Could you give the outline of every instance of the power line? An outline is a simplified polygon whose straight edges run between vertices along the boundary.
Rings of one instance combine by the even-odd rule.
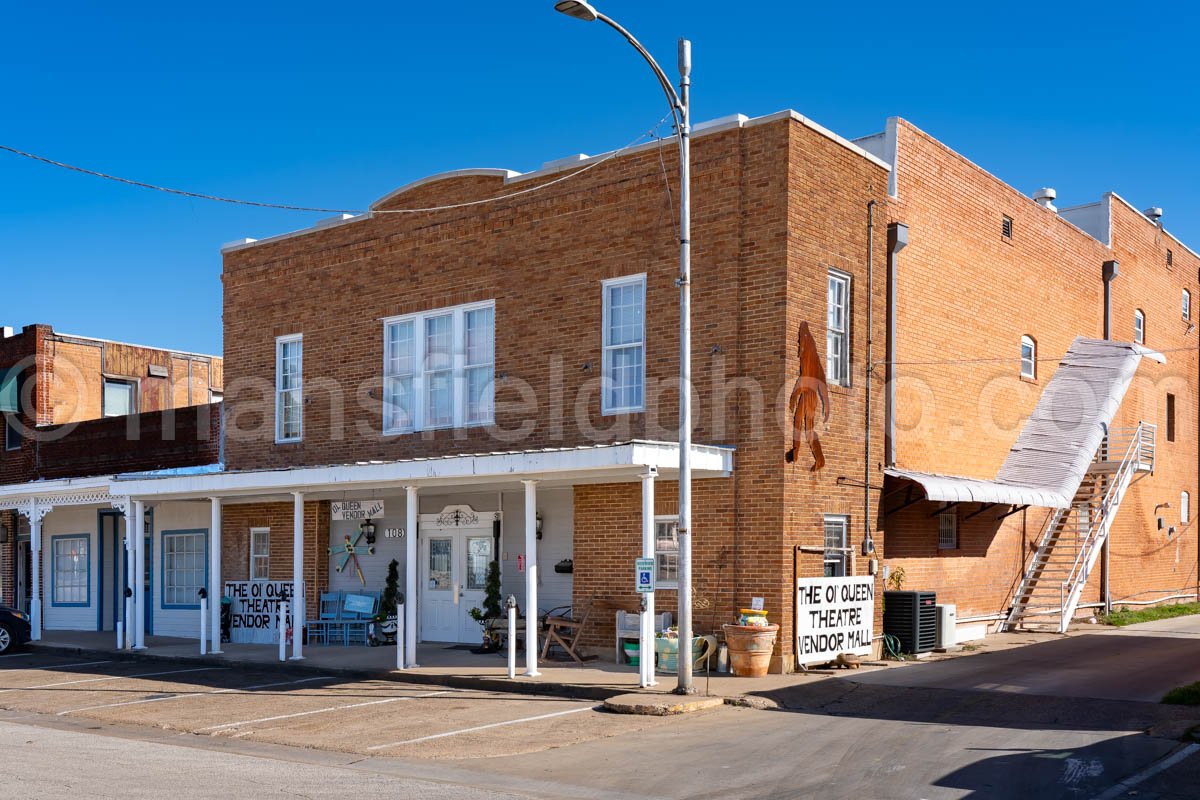
[[[195,199],[261,208],[301,212],[361,214],[399,214],[428,213],[493,203],[538,191],[578,176],[626,152],[639,144],[643,139],[654,138],[654,134],[671,114],[667,113],[655,125],[632,140],[624,146],[611,152],[582,168],[545,183],[519,191],[484,199],[440,206],[417,208],[372,210],[333,208],[255,201],[196,192],[158,185],[106,173],[66,163],[0,143],[0,149],[18,156],[59,168],[132,186]]]

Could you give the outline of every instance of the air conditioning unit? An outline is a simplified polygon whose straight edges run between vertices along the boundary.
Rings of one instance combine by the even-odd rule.
[[[941,604],[936,606],[937,614],[937,624],[936,647],[940,649],[953,647],[957,645],[957,627],[956,604]]]
[[[937,615],[936,596],[934,592],[907,591],[885,591],[884,596],[883,629],[885,634],[889,634],[899,639],[901,651],[905,653],[923,653],[932,651],[937,643]]]

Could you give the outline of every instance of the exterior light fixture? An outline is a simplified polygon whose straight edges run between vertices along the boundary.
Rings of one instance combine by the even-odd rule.
[[[368,544],[374,546],[376,539],[376,527],[369,518],[360,524],[360,530],[364,535]]]
[[[543,537],[543,517],[539,511],[536,515],[536,538],[540,541]]]
[[[588,22],[597,20],[597,12],[589,3],[578,0],[562,0],[554,5],[555,10],[573,18]]]

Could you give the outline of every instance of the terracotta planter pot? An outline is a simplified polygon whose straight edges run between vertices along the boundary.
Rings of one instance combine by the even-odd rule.
[[[779,625],[771,624],[764,627],[733,625],[727,624],[723,626],[729,653],[732,672],[739,677],[762,677],[767,674]]]

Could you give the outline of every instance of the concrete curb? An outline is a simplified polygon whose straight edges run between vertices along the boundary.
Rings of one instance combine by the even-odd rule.
[[[669,695],[642,693],[627,693],[608,698],[604,702],[604,709],[615,713],[656,716],[670,716],[697,712],[719,707],[725,705],[725,699],[720,697]]]

